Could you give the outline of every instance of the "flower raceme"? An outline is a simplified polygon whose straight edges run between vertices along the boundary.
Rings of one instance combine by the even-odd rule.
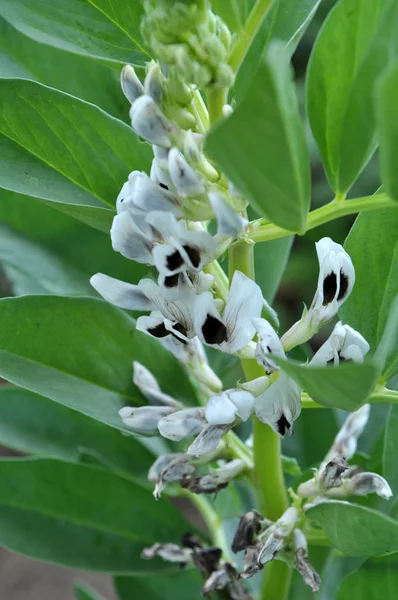
[[[150,313],[137,319],[137,329],[154,338],[179,360],[201,392],[202,406],[186,405],[162,391],[154,375],[137,361],[133,365],[133,381],[148,404],[121,408],[119,414],[124,424],[134,435],[159,436],[180,443],[179,451],[157,457],[147,477],[155,484],[154,496],[158,499],[168,484],[177,483],[184,489],[196,494],[216,493],[234,479],[245,476],[252,466],[251,449],[242,443],[239,454],[232,453],[229,442],[231,428],[254,415],[281,436],[290,435],[301,410],[301,389],[278,365],[290,349],[309,340],[321,327],[335,317],[339,308],[351,293],[355,280],[355,272],[350,258],[342,246],[325,237],[315,244],[320,272],[312,304],[281,338],[266,316],[276,325],[278,316],[264,300],[260,287],[242,272],[235,270],[228,293],[211,263],[235,243],[251,243],[247,236],[246,204],[240,194],[203,154],[203,125],[191,108],[194,89],[182,81],[174,69],[167,73],[154,62],[148,65],[146,79],[142,83],[131,66],[125,66],[121,78],[122,90],[131,104],[130,115],[133,129],[145,141],[152,145],[153,157],[150,173],[133,171],[123,185],[116,201],[116,212],[110,233],[113,249],[127,258],[148,265],[155,277],[147,277],[135,284],[123,282],[99,272],[91,278],[92,285],[104,299],[121,308]],[[156,545],[146,551],[145,558],[157,557],[197,566],[205,580],[203,592],[207,594],[217,589],[229,589],[241,600],[250,598],[240,579],[252,576],[277,555],[294,565],[315,592],[319,587],[319,577],[309,563],[305,534],[296,526],[301,522],[300,509],[292,505],[274,524],[252,510],[241,519],[232,547],[233,551],[245,551],[243,572],[238,574],[233,565],[221,560],[219,553],[210,569],[204,563],[211,554],[200,546]],[[376,474],[360,471],[346,462],[355,452],[357,438],[367,421],[368,409],[363,407],[347,419],[328,454],[312,479],[298,488],[298,503],[305,499],[312,503],[332,497],[376,493],[385,498],[391,494],[387,482]],[[343,361],[362,362],[370,347],[365,339],[348,325],[339,322],[308,365],[333,368]],[[208,362],[206,346],[231,355],[256,360],[264,374],[251,382],[236,382],[234,387],[226,390]]]

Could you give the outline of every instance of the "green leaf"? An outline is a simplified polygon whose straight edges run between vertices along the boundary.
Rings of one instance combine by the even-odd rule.
[[[79,583],[80,584],[75,584],[75,589],[74,587],[75,595],[77,600],[105,600],[104,597],[94,590],[93,589]]]
[[[380,371],[378,366],[371,363],[358,364],[354,363],[342,364],[338,366],[319,367],[304,365],[292,360],[284,360],[273,357],[275,361],[280,367],[284,371],[298,383],[302,389],[306,391],[313,400],[324,406],[332,408],[338,408],[348,411],[355,411],[366,402],[373,390],[378,380]]]
[[[274,42],[268,49],[266,60],[262,62],[250,87],[248,94],[230,117],[219,124],[208,136],[206,146],[208,151],[225,173],[247,198],[257,213],[280,226],[293,231],[300,231],[304,229],[310,200],[310,180],[308,151],[295,93],[290,66],[280,43]]]
[[[119,600],[131,600],[134,598],[145,598],[145,600],[185,600],[189,598],[195,599],[200,597],[202,584],[198,572],[192,568],[192,570],[173,573],[165,576],[137,577],[119,577],[115,578],[115,586]]]
[[[80,413],[26,390],[15,388],[8,388],[3,385],[0,389],[0,444],[26,454],[38,455],[55,458],[69,462],[80,462],[83,453],[90,453],[97,456],[104,465],[126,477],[131,478],[141,485],[148,487],[147,472],[153,461],[153,455],[135,437],[123,435],[118,431]]]
[[[289,54],[293,53],[305,31],[309,23],[315,14],[321,0],[287,0],[277,0],[273,2],[272,7],[255,37],[251,46],[238,72],[235,88],[237,99],[240,101],[245,95],[264,54],[266,48],[270,41],[275,39],[282,40],[286,46]]]
[[[367,561],[356,571],[344,579],[338,591],[336,600],[375,600],[395,600],[397,595],[398,583],[398,566],[396,556],[388,556]]]
[[[18,78],[31,79],[71,94],[98,106],[110,114],[122,120],[128,120],[129,103],[123,96],[120,85],[118,72],[104,65],[94,62],[91,58],[71,54],[37,42],[19,32],[10,25],[4,19],[0,18],[0,78]]]
[[[5,379],[30,390],[38,393],[114,427],[127,430],[117,413],[122,406],[141,403],[142,398],[132,382],[132,360],[138,360],[152,371],[165,391],[190,403],[195,403],[195,393],[186,375],[173,356],[161,347],[157,341],[135,330],[135,321],[124,312],[102,301],[93,299],[52,296],[24,296],[0,300],[0,375]]]
[[[398,447],[398,405],[390,405],[390,407],[384,439],[383,466],[383,475],[389,483],[395,498],[398,493],[398,471],[397,467]]]
[[[31,198],[0,189],[0,222],[4,223],[17,241],[8,247],[1,243],[3,250],[0,256],[8,276],[13,283],[15,294],[31,293],[36,284],[48,292],[55,292],[61,281],[77,285],[84,282],[86,293],[98,297],[93,289],[89,290],[88,283],[91,275],[100,270],[119,279],[136,284],[142,276],[147,276],[150,272],[148,267],[126,259],[112,249],[110,237],[60,212],[53,209],[54,204],[45,205],[41,202],[37,202]],[[25,263],[29,263],[29,256],[20,257],[20,249],[16,246],[20,243],[29,245],[39,262],[31,273],[25,267]],[[56,279],[52,282],[52,270],[58,262],[66,272],[58,272]],[[69,294],[79,290],[74,286],[69,287],[63,292]],[[70,274],[78,274],[76,278]]]
[[[345,242],[344,247],[352,259],[356,273],[356,280],[354,288],[349,298],[341,307],[339,311],[340,318],[362,334],[369,343],[373,354],[380,344],[390,311],[394,300],[398,294],[398,210],[372,211],[372,213],[361,213],[357,218]],[[391,348],[389,363],[384,370],[384,375],[391,377],[398,367],[398,339],[395,338],[395,350]],[[393,359],[395,355],[395,365]]]
[[[160,560],[144,561],[139,558],[143,548],[157,542],[177,542],[189,526],[178,511],[164,500],[160,509],[149,490],[145,490],[133,482],[97,468],[47,459],[13,460],[0,461],[0,476],[2,483],[0,491],[0,544],[6,548],[36,559],[81,569],[130,574],[165,569],[168,565]]]
[[[396,159],[398,152],[398,64],[395,64],[393,68],[386,73],[378,87],[377,94],[377,111],[378,127],[380,143],[380,170],[386,193],[393,199],[398,200],[398,175],[396,167]]]
[[[376,132],[373,99],[374,84],[381,71],[393,61],[398,52],[398,6],[393,1],[341,0],[331,11],[319,35],[312,54],[308,70],[307,85],[308,114],[312,131],[320,151],[330,185],[336,193],[346,193],[368,161],[376,147]]]
[[[398,521],[379,512],[362,506],[334,500],[320,503],[310,508],[305,512],[309,519],[324,530],[334,546],[344,553],[351,556],[375,556],[398,551]]]
[[[272,304],[287,264],[294,237],[292,236],[287,236],[280,239],[270,241],[255,245],[254,254],[256,281],[260,286],[264,297],[270,304]]]
[[[2,157],[0,168],[0,187],[55,203],[55,209],[64,210],[65,204],[75,218],[83,210],[82,220],[88,221],[87,210],[92,220],[98,218],[98,228],[107,230],[114,211],[107,210],[107,204],[113,208],[117,194],[132,168],[142,170],[149,165],[149,146],[139,142],[131,128],[91,104],[32,81],[20,80],[0,80],[0,150]]]
[[[77,294],[96,295],[89,282],[87,275],[67,263],[50,252],[40,247],[14,232],[9,228],[0,224],[0,259],[8,279],[12,282],[14,295],[27,294]]]
[[[32,4],[29,0],[19,0],[17,4],[12,0],[0,0],[0,14],[20,32],[41,43],[74,53],[85,55],[108,61],[125,62],[143,66],[148,57],[139,40],[139,25],[142,13],[141,3],[127,0],[118,0],[117,4],[102,0],[69,0],[66,7],[64,0],[43,0],[39,3]]]

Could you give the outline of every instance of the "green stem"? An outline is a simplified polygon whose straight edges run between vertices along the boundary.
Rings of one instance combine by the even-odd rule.
[[[227,301],[229,293],[229,283],[228,278],[218,261],[214,260],[205,267],[205,272],[212,275],[214,277],[215,285],[217,289],[219,297],[223,300]]]
[[[257,0],[247,19],[244,27],[241,31],[237,40],[231,52],[229,60],[229,64],[233,69],[236,74],[252,43],[254,38],[264,19],[273,4],[273,0]]]
[[[222,109],[223,111],[223,106],[227,103],[228,91],[226,88],[217,88],[215,89],[210,89],[207,93],[207,102],[210,121],[210,125],[212,125],[219,119],[223,116]]]
[[[394,208],[398,209],[398,203],[390,199],[387,194],[376,194],[376,195],[357,198],[343,201],[336,199],[321,207],[310,212],[308,216],[305,232],[338,218],[363,211],[379,209]],[[267,241],[284,237],[293,234],[290,231],[272,224],[268,224],[257,227],[253,227],[252,231],[249,231],[248,236],[255,242]]]
[[[233,560],[230,548],[224,532],[222,519],[212,506],[208,499],[201,495],[195,494],[185,491],[184,490],[184,495],[194,504],[199,511],[211,536],[213,545],[222,549],[224,560]]]
[[[254,416],[253,421],[254,453],[254,481],[259,500],[261,512],[265,517],[275,521],[281,516],[288,506],[288,500],[284,480],[280,447],[280,438],[269,426],[262,423]],[[279,561],[273,561],[265,568],[261,599],[286,600],[290,585],[291,571],[288,565]],[[246,244],[239,244],[229,249],[229,274],[231,282],[234,272],[238,269],[248,276],[254,278],[253,246]],[[247,380],[249,381],[263,375],[263,370],[254,359],[243,359],[242,364]]]

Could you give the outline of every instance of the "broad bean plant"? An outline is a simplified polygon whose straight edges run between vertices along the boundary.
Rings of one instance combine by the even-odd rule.
[[[396,463],[398,448],[398,149],[398,3],[393,0],[338,0],[327,14],[313,46],[305,77],[305,92],[295,84],[291,59],[321,0],[112,0],[56,0],[34,3],[23,0],[1,0],[0,127],[2,154],[0,169],[1,261],[13,294],[0,302],[0,442],[20,454],[0,461],[0,544],[37,560],[115,575],[115,593],[120,600],[210,598],[237,600],[337,599],[396,598],[398,579],[398,474]],[[309,232],[314,243],[309,260],[319,271],[299,320],[271,306],[293,243]],[[311,160],[319,156],[327,178],[329,201],[311,209]],[[357,215],[345,242],[333,239],[331,222],[346,215]],[[370,163],[381,173],[369,196],[354,194]],[[77,584],[77,599],[100,600],[98,592]]]

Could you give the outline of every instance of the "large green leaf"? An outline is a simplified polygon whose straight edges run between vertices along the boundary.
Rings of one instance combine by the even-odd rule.
[[[395,497],[398,493],[398,471],[397,467],[398,451],[398,405],[391,405],[388,418],[384,439],[383,466],[383,476],[387,479]]]
[[[336,367],[331,366],[319,367],[304,365],[294,361],[275,358],[275,362],[291,377],[319,404],[332,408],[338,408],[348,411],[355,411],[366,402],[373,390],[378,380],[380,372],[379,366],[370,363],[358,364],[354,363],[342,364]]]
[[[156,542],[177,542],[189,525],[172,505],[163,500],[161,510],[149,490],[145,490],[133,482],[117,475],[94,467],[69,463],[51,459],[35,459],[23,460],[16,459],[0,461],[0,476],[2,483],[0,491],[0,544],[9,549],[37,559],[82,569],[131,574],[167,568],[167,564],[159,560],[144,561],[139,557],[143,548]]]
[[[34,40],[74,53],[86,55],[108,61],[127,62],[142,66],[148,57],[139,38],[139,25],[142,13],[141,2],[129,2],[129,0],[118,0],[117,4],[103,0],[68,0],[67,6],[63,0],[42,0],[38,3],[33,3],[28,0],[20,0],[16,3],[12,0],[0,0],[0,14],[17,29]]]
[[[376,146],[375,131],[375,116],[373,106],[373,94],[375,80],[398,52],[398,7],[396,2],[379,0],[340,0],[330,13],[319,35],[312,54],[308,70],[307,83],[308,112],[312,131],[319,147],[329,182],[336,193],[345,193],[350,187],[371,156]]]
[[[53,209],[54,204],[45,205],[29,197],[0,189],[0,222],[6,224],[9,232],[0,244],[2,251],[0,257],[8,276],[14,285],[14,293],[31,293],[38,286],[47,292],[56,292],[62,282],[66,286],[63,293],[82,292],[83,286],[87,293],[97,296],[93,289],[89,290],[88,283],[89,279],[95,272],[101,271],[117,278],[133,283],[149,273],[148,267],[126,259],[112,249],[110,237],[60,212]],[[31,257],[21,253],[21,248],[29,246],[38,262],[34,262],[34,268],[30,273],[25,264],[32,266]],[[58,273],[53,281],[54,269],[57,264],[62,265],[63,271]],[[10,246],[6,245],[12,231],[14,235],[10,240]]]
[[[0,260],[6,272],[7,278],[13,283],[13,291],[15,295],[26,294],[77,294],[96,295],[89,282],[87,275],[65,261],[13,231],[9,228],[0,224]]]
[[[363,213],[358,216],[345,242],[345,249],[351,257],[356,271],[356,280],[354,288],[350,296],[340,309],[339,314],[342,319],[361,333],[370,344],[373,353],[380,343],[394,299],[398,294],[398,210],[393,210],[375,211],[371,213]],[[386,373],[390,376],[397,370],[398,362],[398,340],[395,336],[395,351],[392,347]]]
[[[88,221],[87,210],[92,220],[98,217],[98,228],[107,230],[114,211],[107,210],[107,205],[114,207],[116,197],[129,172],[134,169],[141,170],[149,166],[149,147],[141,143],[129,127],[93,105],[33,81],[4,79],[0,81],[0,147],[2,158],[0,169],[0,187],[56,203],[55,208],[69,210],[76,218],[82,209],[82,220]]]
[[[89,58],[68,53],[46,45],[41,44],[22,34],[11,26],[4,19],[0,18],[0,78],[19,78],[32,79],[65,92],[92,103],[98,106],[114,116],[123,120],[128,120],[128,103],[122,94],[117,71],[95,62]]]
[[[306,511],[306,515],[318,526],[322,528],[335,546],[344,553],[353,556],[375,556],[398,551],[398,521],[374,510],[346,502],[334,501],[327,501],[316,505]]]
[[[119,600],[132,600],[132,598],[145,598],[145,600],[185,600],[189,598],[195,599],[200,597],[201,585],[199,574],[195,569],[189,571],[177,572],[166,576],[158,575],[150,577],[145,576],[141,577],[117,577],[115,580],[115,585]]]
[[[238,73],[235,89],[237,98],[240,101],[244,96],[257,69],[268,44],[273,39],[282,40],[287,47],[288,50],[292,55],[314,14],[321,0],[280,0],[276,0],[255,37]],[[251,8],[255,2],[249,2]]]
[[[100,300],[93,299],[52,296],[24,296],[17,298],[0,300],[0,375],[11,382],[38,393],[114,427],[126,430],[118,415],[118,409],[127,404],[141,403],[141,397],[132,382],[132,360],[138,360],[152,371],[165,391],[189,402],[195,404],[195,393],[185,374],[173,356],[162,348],[158,341],[136,331],[134,320],[122,311]]]
[[[396,600],[398,585],[398,565],[396,555],[369,560],[365,562],[359,569],[345,578],[339,588],[336,600],[378,600],[382,598],[384,600]]]
[[[268,49],[266,59],[261,64],[254,78],[247,96],[230,117],[217,125],[207,138],[206,148],[225,173],[247,198],[257,212],[271,221],[292,231],[300,231],[304,228],[310,201],[310,180],[308,151],[287,56],[280,43],[274,42]]]
[[[141,484],[147,486],[147,472],[153,461],[153,455],[137,440],[82,414],[29,391],[17,388],[8,388],[3,385],[0,389],[0,444],[26,454],[39,455],[59,459],[70,462],[78,462],[86,456],[91,456],[105,466],[135,480]]]
[[[77,600],[105,600],[103,596],[91,588],[90,588],[85,585],[79,583],[75,585],[75,595]]]
[[[398,152],[398,64],[396,63],[392,69],[384,76],[378,89],[377,102],[377,111],[380,145],[380,166],[381,174],[385,190],[391,198],[398,200],[398,173],[396,167],[396,159]]]
[[[264,297],[269,303],[272,303],[283,275],[286,266],[293,241],[293,236],[287,236],[283,238],[255,245],[254,253],[256,281],[260,286]]]

